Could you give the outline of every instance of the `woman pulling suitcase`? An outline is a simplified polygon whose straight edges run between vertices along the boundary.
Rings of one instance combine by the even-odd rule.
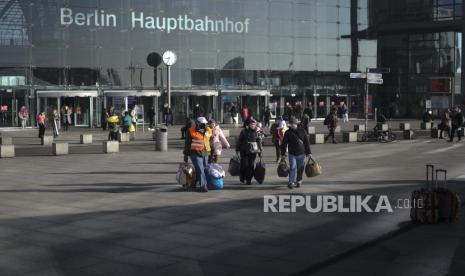
[[[240,154],[240,180],[243,184],[245,182],[249,185],[251,185],[251,182],[254,175],[255,165],[256,156],[262,152],[261,144],[262,145],[260,136],[257,130],[257,122],[254,118],[250,118],[247,126],[241,132],[238,140],[236,146],[236,150],[237,154]]]

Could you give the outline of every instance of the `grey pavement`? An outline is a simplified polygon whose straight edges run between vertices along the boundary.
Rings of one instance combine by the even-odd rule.
[[[465,195],[463,154],[465,143],[448,143],[442,140],[422,139],[385,144],[367,143],[312,146],[314,155],[323,167],[323,175],[306,181],[301,189],[287,190],[286,179],[277,177],[273,147],[265,147],[264,160],[268,164],[265,184],[241,185],[237,179],[227,175],[224,190],[206,193],[186,192],[176,184],[175,175],[182,156],[179,147],[165,153],[155,152],[149,133],[134,142],[124,145],[121,153],[107,155],[100,153],[97,142],[93,145],[75,145],[69,156],[49,157],[44,148],[36,144],[35,131],[9,132],[19,143],[20,157],[0,160],[0,275],[341,275],[451,275],[463,275],[464,254],[463,217],[458,224],[412,225],[409,220],[409,209],[395,208],[393,213],[323,213],[311,214],[302,210],[295,213],[263,213],[263,195],[316,194],[353,195],[387,195],[394,206],[397,199],[409,198],[411,191],[424,184],[424,163],[432,163],[449,170],[451,188]],[[74,141],[81,131],[92,132],[103,140],[106,134],[97,130],[74,130],[58,139]],[[233,151],[226,151],[220,162],[225,169]]]

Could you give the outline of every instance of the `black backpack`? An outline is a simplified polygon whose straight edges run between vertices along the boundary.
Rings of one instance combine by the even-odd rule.
[[[323,124],[325,125],[329,125],[330,119],[330,115],[332,114],[328,114],[325,118]]]

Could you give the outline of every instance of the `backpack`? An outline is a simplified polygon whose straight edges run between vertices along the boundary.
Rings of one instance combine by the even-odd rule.
[[[325,125],[329,125],[330,121],[330,114],[326,116],[323,123]]]

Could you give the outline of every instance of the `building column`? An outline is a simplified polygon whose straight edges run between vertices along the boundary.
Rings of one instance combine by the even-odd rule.
[[[465,104],[465,80],[464,67],[465,61],[463,45],[465,45],[465,19],[463,16],[462,19],[462,33],[461,42],[462,46],[461,61],[461,78],[460,76],[461,83],[460,94],[458,98],[459,101],[460,102],[456,103],[461,105]],[[462,4],[462,14],[465,14],[465,4]],[[454,96],[454,90],[456,89],[453,89],[452,93]]]

